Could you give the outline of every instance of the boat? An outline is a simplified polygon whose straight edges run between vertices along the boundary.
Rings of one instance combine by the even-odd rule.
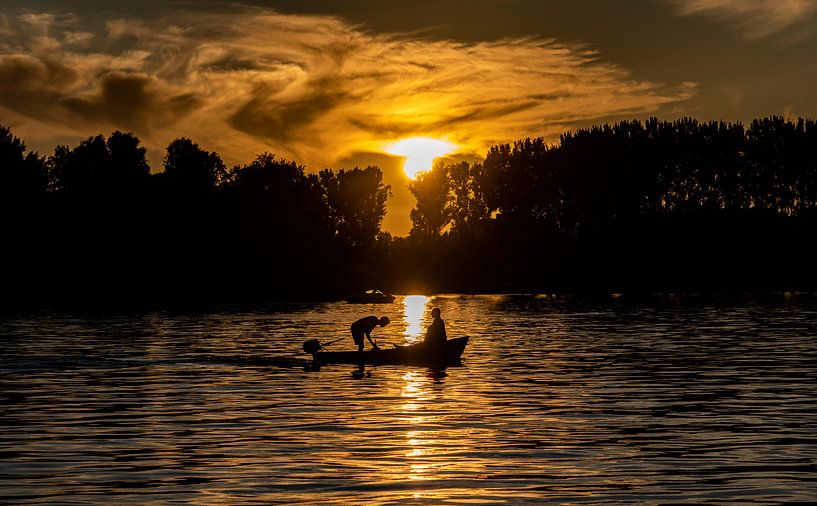
[[[461,357],[470,337],[466,336],[448,340],[443,343],[432,345],[422,343],[404,346],[394,345],[394,349],[376,349],[360,351],[345,351],[337,352],[323,351],[317,342],[317,350],[312,353],[313,361],[318,364],[390,365],[452,366],[461,364]]]
[[[395,295],[386,294],[379,290],[368,290],[362,294],[360,294],[351,296],[346,299],[347,303],[354,304],[377,303],[392,303],[395,299]]]

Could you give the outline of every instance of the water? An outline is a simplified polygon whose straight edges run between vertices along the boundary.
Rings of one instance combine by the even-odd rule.
[[[817,300],[810,296],[782,295],[721,300],[667,297],[638,302],[610,299],[590,301],[494,296],[401,297],[391,305],[357,306],[338,303],[214,307],[199,311],[152,309],[128,312],[32,311],[5,315],[0,324],[0,502],[6,504],[258,504],[279,503],[382,504],[708,502],[765,503],[817,500]],[[442,371],[393,366],[369,368],[361,378],[353,366],[327,366],[318,371],[305,370],[301,362],[281,356],[297,352],[304,340],[316,336],[325,342],[348,333],[348,323],[365,314],[389,315],[393,324],[373,332],[382,342],[412,342],[422,335],[432,306],[441,307],[450,337],[471,335],[463,366]],[[351,348],[351,336],[332,348]]]

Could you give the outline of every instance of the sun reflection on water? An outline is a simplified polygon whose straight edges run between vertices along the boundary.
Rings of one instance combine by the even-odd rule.
[[[402,378],[405,382],[401,394],[405,402],[402,407],[405,421],[414,426],[419,426],[428,422],[429,417],[420,414],[424,402],[429,400],[428,393],[423,391],[423,376],[416,371],[407,371]],[[431,467],[425,458],[431,449],[429,447],[428,430],[408,430],[405,435],[408,451],[404,454],[408,461],[408,479],[413,480],[429,479],[428,473]]]
[[[407,341],[413,343],[419,340],[423,334],[423,328],[425,321],[425,314],[430,298],[423,295],[409,295],[404,298],[404,315],[407,326],[404,332]]]

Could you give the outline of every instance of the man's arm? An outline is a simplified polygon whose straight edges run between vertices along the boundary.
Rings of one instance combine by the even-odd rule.
[[[371,344],[373,348],[378,348],[376,344],[372,339],[370,335],[370,331],[365,334]]]

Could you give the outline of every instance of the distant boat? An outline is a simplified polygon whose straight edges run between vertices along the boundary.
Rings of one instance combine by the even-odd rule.
[[[396,346],[392,349],[380,349],[376,350],[332,352],[324,351],[317,351],[313,353],[313,359],[316,364],[390,365],[452,366],[450,365],[460,365],[463,352],[468,343],[469,336],[448,340],[438,345],[429,345],[422,343],[406,346]]]
[[[395,297],[394,295],[386,294],[379,290],[368,290],[362,294],[360,294],[351,296],[346,299],[347,303],[354,304],[377,303],[390,303],[394,301]]]

